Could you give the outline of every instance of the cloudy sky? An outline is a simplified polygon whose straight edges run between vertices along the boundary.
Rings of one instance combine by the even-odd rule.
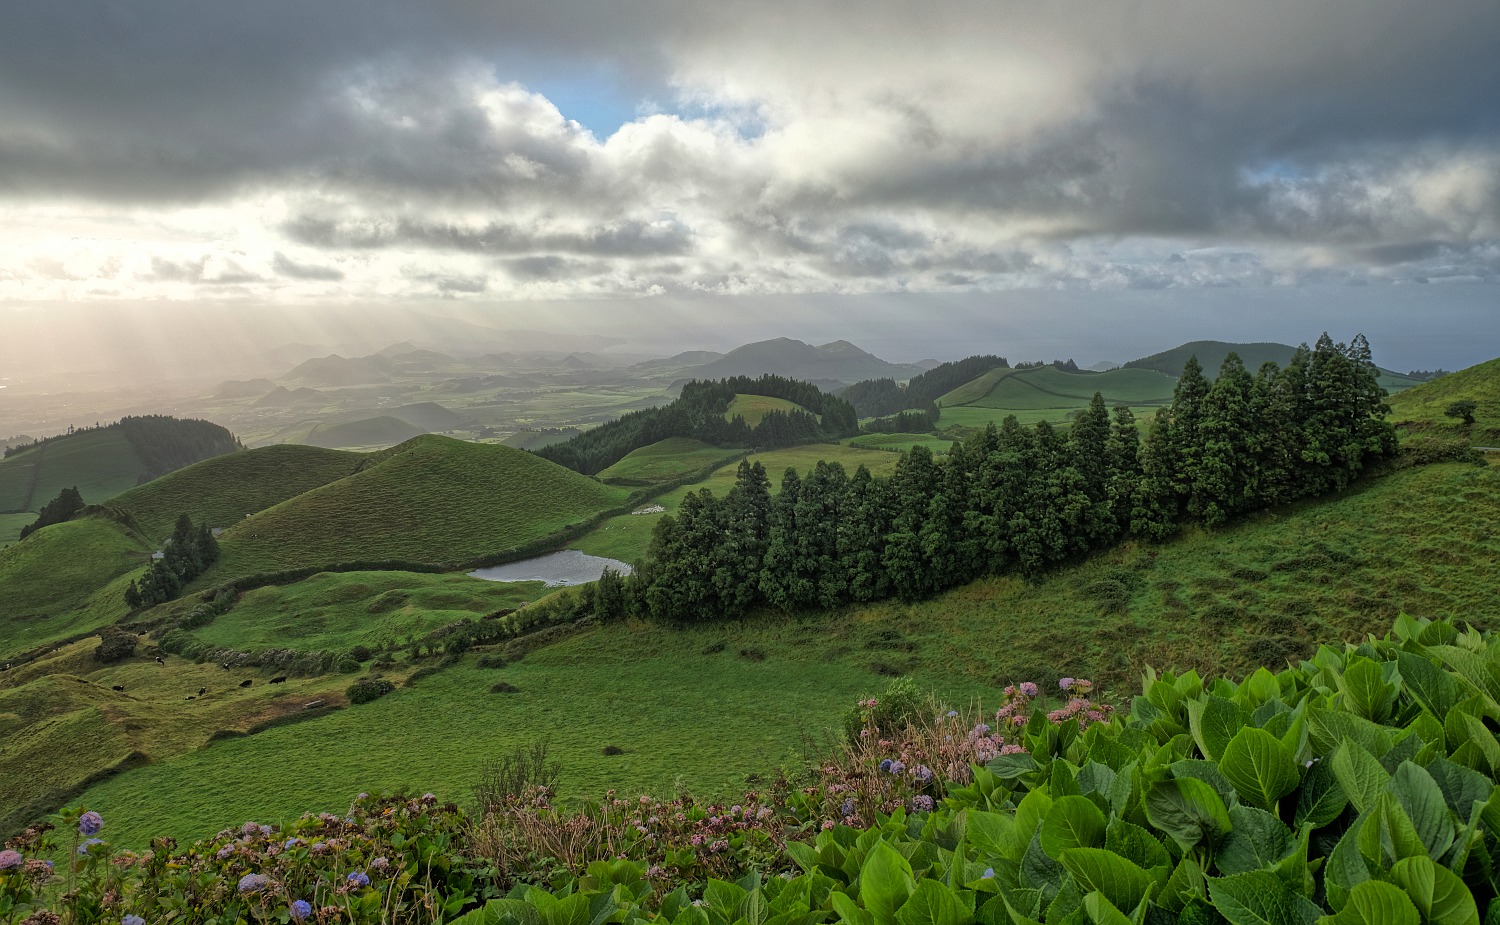
[[[1172,290],[1174,305],[1230,287],[1340,306],[1420,304],[1424,325],[1493,321],[1500,282],[1500,5],[1491,0],[1016,0],[316,0],[83,0],[9,5],[0,14],[0,304],[163,302],[298,306],[465,301],[481,307],[612,299],[624,316],[657,298],[706,318],[756,297],[796,318],[796,298],[848,297],[847,311],[899,294],[912,306],[1042,289],[1101,306],[1135,304],[1121,294]],[[1392,293],[1421,285],[1421,299]]]

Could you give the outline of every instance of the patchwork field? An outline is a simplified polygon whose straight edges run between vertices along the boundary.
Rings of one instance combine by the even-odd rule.
[[[945,454],[950,450],[953,439],[925,434],[913,434],[897,433],[883,434],[877,433],[851,438],[845,441],[847,445],[864,449],[878,449],[889,452],[904,452],[915,446],[924,446],[937,455]]]
[[[613,465],[598,473],[599,480],[609,484],[632,485],[652,485],[684,477],[714,465],[744,455],[743,451],[713,446],[691,438],[674,437],[635,450]]]
[[[787,412],[808,410],[786,399],[758,395],[738,394],[725,412],[725,420],[731,420],[736,416],[743,416],[747,425],[756,427],[770,411],[778,411]]]
[[[22,451],[0,461],[0,511],[35,511],[58,495],[62,489],[76,486],[87,503],[98,504],[138,484],[144,466],[124,433],[117,429],[104,429],[80,434]]]

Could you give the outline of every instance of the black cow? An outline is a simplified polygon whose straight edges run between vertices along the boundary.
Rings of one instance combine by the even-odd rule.
[[[252,679],[247,679],[243,681],[238,685],[242,688],[249,688],[252,684]]]
[[[206,694],[206,687],[198,689],[197,696],[202,696]]]
[[[125,688],[121,685],[115,685],[110,688],[114,691],[119,692],[124,692]]]
[[[164,665],[164,660],[160,655],[154,658],[156,662],[161,665]]]
[[[287,678],[286,676],[279,676],[272,679],[270,683],[274,684],[278,684],[286,682]]]

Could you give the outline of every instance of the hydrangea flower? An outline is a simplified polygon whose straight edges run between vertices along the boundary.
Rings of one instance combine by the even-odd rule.
[[[260,830],[260,824],[250,821],[246,821],[241,828],[242,835],[252,835],[259,834]]]
[[[83,855],[87,854],[89,848],[94,845],[103,843],[103,840],[98,838],[90,838],[78,846],[77,852],[79,855]]]
[[[382,871],[386,870],[390,862],[386,857],[380,856],[372,860],[369,865],[372,870]]]
[[[925,795],[919,795],[912,798],[912,808],[917,811],[930,812],[934,807],[934,801],[932,797]]]
[[[886,772],[890,772],[894,762],[888,758],[882,760],[879,765],[879,770]]]
[[[1059,686],[1063,691],[1071,690],[1076,682],[1075,678],[1067,677],[1059,679]]]
[[[312,907],[307,901],[299,899],[291,903],[289,909],[289,914],[293,920],[300,922],[306,919],[312,912]]]
[[[927,783],[931,781],[933,777],[933,771],[924,765],[918,765],[913,772],[914,776],[922,783]]]
[[[353,871],[346,878],[347,882],[357,887],[364,887],[369,885],[369,877],[364,873],[360,871]]]
[[[852,815],[854,811],[854,802],[852,798],[846,798],[840,807],[842,815],[847,816]]]
[[[953,718],[959,715],[958,711],[954,710],[950,710],[945,714],[947,718]]]
[[[898,760],[892,762],[888,770],[891,774],[896,775],[903,773],[906,769],[905,763]]]
[[[262,875],[254,873],[250,873],[241,877],[238,883],[237,888],[239,892],[244,893],[256,892],[264,888],[267,883],[267,878]]]
[[[10,849],[6,849],[0,852],[0,870],[5,870],[17,868],[21,866],[23,862],[22,856],[19,852]]]
[[[995,876],[995,870],[991,867],[987,867],[981,875],[981,879],[993,879]]]
[[[284,844],[284,850],[291,850],[301,845],[302,842],[299,838],[293,837],[286,840]]]
[[[145,925],[145,919],[139,915],[133,914],[127,914],[122,920],[121,925]]]
[[[219,860],[226,860],[234,854],[234,846],[230,845],[226,845],[219,850],[216,855]]]
[[[1038,693],[1038,688],[1036,684],[1028,681],[1024,682],[1020,685],[1020,690],[1022,694],[1028,697],[1035,697]]]
[[[78,826],[79,832],[86,836],[91,836],[95,835],[103,828],[104,822],[102,818],[97,812],[91,811],[87,811],[80,816]]]

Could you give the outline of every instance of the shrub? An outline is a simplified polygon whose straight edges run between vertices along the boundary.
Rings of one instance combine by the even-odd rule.
[[[346,690],[346,694],[351,704],[361,704],[373,701],[395,690],[394,686],[389,681],[369,679],[358,680]]]
[[[485,762],[481,769],[479,782],[473,791],[477,812],[482,816],[518,802],[525,796],[539,790],[548,793],[555,790],[561,771],[560,763],[548,759],[549,741],[543,738],[525,746],[517,746],[499,758]]]
[[[362,663],[369,660],[373,654],[372,650],[368,647],[363,645],[356,645],[349,651],[349,656],[357,662]]]
[[[112,627],[108,627],[100,633],[100,644],[94,651],[93,655],[96,660],[105,663],[112,663],[128,657],[134,653],[138,643],[138,636]]]
[[[901,677],[894,680],[876,697],[862,699],[859,706],[846,714],[843,725],[847,738],[852,742],[857,740],[862,729],[868,726],[891,733],[898,731],[915,719],[929,712],[928,697],[923,694],[911,678]]]
[[[607,756],[615,756],[623,754],[624,752],[623,748],[615,745],[607,745],[603,747],[602,753]]]
[[[520,689],[512,683],[505,681],[499,681],[490,686],[490,693],[517,693]]]
[[[476,663],[477,667],[483,669],[490,669],[501,668],[506,665],[506,661],[503,656],[496,654],[486,654],[479,657]]]
[[[336,667],[339,673],[346,674],[351,674],[359,672],[361,668],[360,662],[351,656],[345,656],[337,662]]]

